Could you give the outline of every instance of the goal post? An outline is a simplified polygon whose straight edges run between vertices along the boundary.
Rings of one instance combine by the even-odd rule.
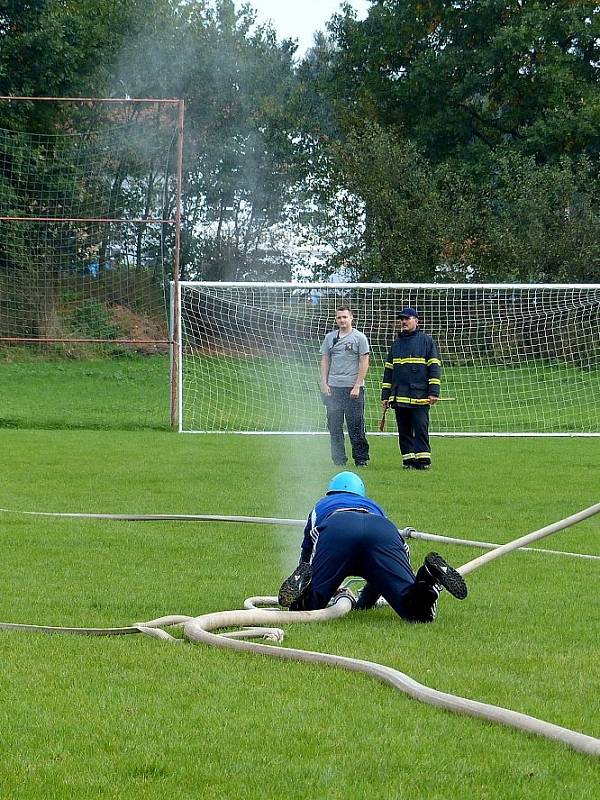
[[[443,366],[442,399],[431,411],[432,435],[511,436],[600,436],[600,285],[247,283],[181,282],[179,291],[181,336],[180,399],[177,408],[180,432],[207,432],[325,434],[325,411],[319,391],[319,350],[325,334],[335,328],[335,309],[342,304],[352,308],[357,326],[370,340],[370,366],[365,383],[367,431],[375,435],[381,418],[380,389],[386,355],[396,333],[396,319],[403,306],[418,308],[422,328],[438,341]],[[388,417],[389,434],[396,427]]]

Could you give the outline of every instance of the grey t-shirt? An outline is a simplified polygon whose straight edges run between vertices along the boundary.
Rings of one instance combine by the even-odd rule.
[[[330,363],[327,383],[333,387],[351,387],[355,385],[358,374],[359,362],[360,357],[369,354],[369,343],[367,337],[361,332],[353,328],[350,333],[345,336],[339,336],[339,331],[332,331],[326,335],[320,350],[321,355],[329,357]]]

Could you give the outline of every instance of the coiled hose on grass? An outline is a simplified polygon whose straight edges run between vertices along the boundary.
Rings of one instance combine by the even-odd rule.
[[[185,639],[217,647],[237,650],[289,660],[326,664],[369,675],[393,686],[414,699],[458,713],[480,718],[560,742],[579,752],[600,757],[600,739],[535,718],[518,712],[441,692],[421,684],[398,670],[368,661],[335,655],[249,642],[243,639],[260,637],[281,643],[285,632],[279,628],[261,626],[277,624],[288,624],[334,620],[345,615],[351,611],[351,601],[342,595],[324,610],[296,612],[257,608],[258,605],[276,603],[277,599],[273,597],[248,598],[245,609],[211,613],[195,617],[173,615],[122,628],[66,628],[9,623],[0,623],[0,628],[41,632],[89,635],[116,635],[140,633],[175,642],[182,640],[172,637],[164,628],[182,625]],[[464,575],[513,550],[570,526],[599,512],[600,503],[560,521],[492,550],[460,567],[458,571]],[[216,634],[212,631],[243,625],[243,630]]]

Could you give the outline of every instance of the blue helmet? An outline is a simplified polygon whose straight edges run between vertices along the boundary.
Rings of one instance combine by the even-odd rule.
[[[353,472],[348,471],[344,471],[335,475],[331,480],[328,486],[326,494],[337,492],[344,492],[361,496],[362,497],[366,496],[366,491],[365,486],[361,478]]]

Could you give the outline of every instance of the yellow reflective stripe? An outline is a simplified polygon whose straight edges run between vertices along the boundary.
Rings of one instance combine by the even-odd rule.
[[[441,380],[437,378],[430,378],[428,381],[429,384],[437,385],[441,385]]]
[[[441,362],[439,359],[435,358],[432,358],[427,361],[427,365],[430,366],[434,364],[441,366]]]
[[[391,402],[395,402],[407,404],[424,405],[429,405],[429,398],[420,399],[405,397],[395,396],[397,397],[390,397],[389,400]]]
[[[428,459],[432,456],[430,452],[421,452],[419,453],[415,453],[414,456],[415,459]]]
[[[426,363],[425,358],[417,357],[408,357],[406,358],[397,358],[393,359],[393,364],[421,364],[425,365]]]
[[[407,460],[411,460],[415,458],[415,454],[413,453],[402,454],[402,459],[403,461]]]
[[[392,385],[391,383],[382,383],[381,388],[384,389],[391,389]]]
[[[392,363],[386,361],[384,365],[384,368],[387,369],[392,369],[393,367]]]

